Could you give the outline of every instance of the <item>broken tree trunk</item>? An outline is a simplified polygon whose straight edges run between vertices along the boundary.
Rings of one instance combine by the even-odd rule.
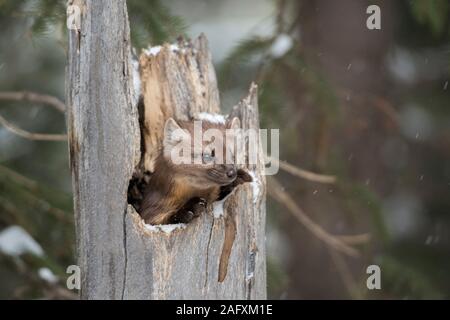
[[[202,36],[192,43],[180,42],[176,45],[151,48],[140,56],[140,80],[131,59],[128,20],[125,1],[88,0],[69,3],[81,7],[80,30],[70,30],[67,76],[68,133],[73,184],[77,242],[78,263],[81,269],[81,299],[266,299],[265,228],[265,182],[263,171],[262,151],[258,136],[259,154],[257,165],[246,165],[256,179],[253,183],[240,186],[224,201],[209,208],[208,213],[190,223],[183,228],[157,227],[146,225],[132,206],[127,203],[127,190],[132,177],[154,169],[153,161],[160,143],[164,121],[170,116],[180,119],[190,119],[196,112],[218,112],[220,104],[216,80],[206,39]],[[253,84],[248,95],[231,112],[240,118],[243,128],[258,128],[257,88]],[[140,85],[142,91],[144,106],[139,119],[136,89]]]

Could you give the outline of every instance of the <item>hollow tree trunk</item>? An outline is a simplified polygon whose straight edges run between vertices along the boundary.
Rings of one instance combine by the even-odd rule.
[[[165,45],[161,48],[154,48],[140,58],[140,81],[136,77],[130,51],[129,27],[125,0],[71,1],[82,9],[80,31],[70,30],[66,89],[67,115],[76,225],[78,263],[81,269],[81,299],[264,299],[266,295],[265,236],[265,185],[261,146],[257,165],[246,165],[256,178],[254,183],[240,186],[222,204],[217,203],[204,215],[185,226],[171,231],[146,225],[131,205],[127,205],[127,188],[135,171],[153,170],[153,160],[160,142],[162,125],[169,115],[179,119],[187,119],[197,112],[218,112],[220,104],[215,75],[206,39],[201,36],[192,43],[180,42],[177,47]],[[252,84],[248,97],[242,100],[233,110],[234,115],[240,117],[243,128],[258,129],[257,88]],[[142,114],[142,138],[137,106],[136,85],[141,83],[145,107]]]

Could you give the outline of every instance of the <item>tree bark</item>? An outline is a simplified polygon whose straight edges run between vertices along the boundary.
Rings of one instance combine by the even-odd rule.
[[[81,299],[266,299],[265,228],[265,184],[261,146],[257,165],[246,165],[256,179],[253,183],[240,186],[222,203],[215,203],[206,214],[185,226],[171,231],[146,225],[131,205],[127,204],[127,189],[134,172],[141,170],[153,171],[153,160],[160,142],[162,124],[169,115],[179,119],[188,119],[198,112],[218,112],[220,104],[216,80],[206,39],[202,36],[192,43],[180,42],[176,48],[166,45],[150,54],[142,54],[140,60],[140,81],[136,77],[131,57],[128,19],[125,0],[81,0],[68,3],[81,7],[81,30],[70,30],[66,90],[68,133],[74,196],[78,262],[81,269]],[[248,95],[233,110],[233,114],[240,117],[243,128],[258,128],[257,88],[253,84]],[[140,128],[135,86],[140,82],[145,104]],[[223,204],[223,215],[217,215],[220,210]]]

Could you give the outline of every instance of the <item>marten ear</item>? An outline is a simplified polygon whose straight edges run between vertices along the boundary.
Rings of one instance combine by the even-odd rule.
[[[164,148],[168,148],[172,147],[176,145],[188,137],[188,133],[185,132],[178,124],[173,118],[168,118],[165,124],[164,131],[163,144]]]
[[[238,117],[233,117],[233,118],[227,121],[227,128],[232,129],[239,129],[241,125],[240,120]]]

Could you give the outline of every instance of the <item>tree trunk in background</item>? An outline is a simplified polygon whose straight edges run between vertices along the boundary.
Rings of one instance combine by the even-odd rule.
[[[187,118],[200,111],[218,112],[220,104],[215,75],[205,37],[201,37],[192,44],[180,43],[176,51],[167,46],[153,55],[143,55],[140,60],[145,109],[143,113],[144,139],[142,154],[135,84],[139,83],[134,72],[130,51],[129,26],[125,0],[72,1],[81,8],[81,27],[79,32],[71,30],[69,34],[69,51],[66,88],[67,115],[76,225],[78,262],[81,269],[81,299],[266,299],[265,230],[265,185],[261,147],[258,165],[248,167],[257,179],[254,183],[241,186],[224,202],[224,215],[214,217],[212,210],[181,229],[168,232],[147,226],[131,205],[127,205],[127,189],[134,172],[141,165],[151,170],[151,159],[158,144],[159,130],[166,116],[173,115],[178,119]],[[244,128],[258,128],[257,86],[252,86],[249,95],[234,108],[233,113],[240,118]],[[154,144],[148,142],[148,137],[155,137]],[[221,206],[216,205],[216,212]]]

